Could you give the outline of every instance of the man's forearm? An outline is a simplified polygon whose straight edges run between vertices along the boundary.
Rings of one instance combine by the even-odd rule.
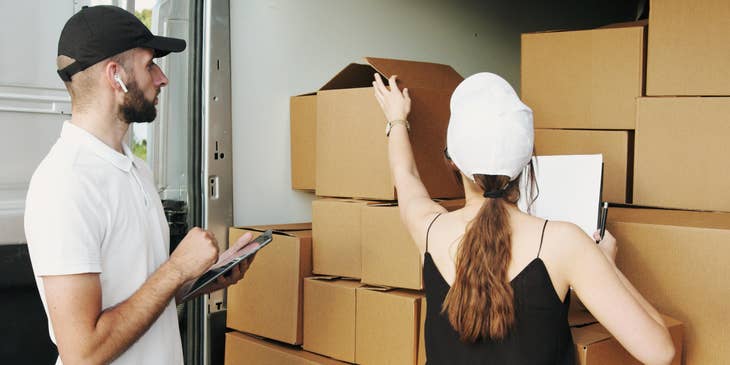
[[[85,353],[78,361],[84,363],[108,363],[120,355],[142,336],[157,319],[170,302],[184,281],[183,276],[168,261],[155,271],[141,287],[130,297],[126,300],[101,312],[99,318],[87,344]],[[63,359],[65,363],[76,363],[76,361],[67,361]]]

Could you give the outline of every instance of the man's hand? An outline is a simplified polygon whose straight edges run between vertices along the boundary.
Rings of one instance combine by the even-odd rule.
[[[99,273],[47,276],[43,276],[50,319],[55,333],[60,357],[64,363],[95,364],[108,363],[118,356],[142,336],[168,305],[183,283],[196,278],[206,271],[215,261],[218,255],[218,247],[214,235],[199,228],[193,228],[174,251],[169,260],[162,265],[127,299],[113,306],[103,309],[100,277]]]
[[[206,290],[197,295],[208,294],[215,291],[223,289],[240,281],[244,276],[257,254],[253,254],[244,260],[226,274],[217,278],[214,284],[207,286]],[[248,232],[242,236],[230,247],[225,251],[219,255],[218,261],[207,269],[217,268],[224,265],[229,262],[233,258],[240,255],[247,244],[252,241],[253,237],[252,233]],[[198,277],[196,277],[184,284],[176,297],[179,303],[183,295],[188,292],[189,288]]]
[[[214,234],[196,227],[189,231],[171,255],[169,261],[182,276],[184,281],[192,280],[197,278],[208,270],[214,263],[218,255],[218,244]]]
[[[254,253],[253,255],[245,259],[228,273],[217,278],[215,285],[211,286],[211,292],[225,288],[236,283],[242,279],[256,256]],[[239,255],[240,251],[253,239],[253,235],[251,232],[247,232],[236,241],[233,246],[232,246],[220,255],[218,260],[212,268],[224,265],[233,258]]]

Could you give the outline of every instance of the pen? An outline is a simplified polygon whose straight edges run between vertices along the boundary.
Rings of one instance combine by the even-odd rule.
[[[598,228],[600,232],[600,239],[595,243],[599,243],[604,237],[605,233],[607,216],[608,208],[608,202],[603,202],[601,207],[599,221],[599,226]]]

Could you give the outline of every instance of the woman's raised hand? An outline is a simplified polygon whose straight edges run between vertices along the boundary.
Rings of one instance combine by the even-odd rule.
[[[393,75],[388,80],[388,87],[385,86],[380,75],[376,73],[374,76],[375,81],[373,81],[374,93],[377,100],[386,117],[387,121],[401,120],[405,120],[410,112],[411,102],[407,88],[401,92],[397,86],[396,81],[397,76]]]

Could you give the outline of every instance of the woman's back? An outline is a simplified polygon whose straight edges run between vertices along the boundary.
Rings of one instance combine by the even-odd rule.
[[[457,232],[463,232],[465,227],[459,221],[469,221],[469,207],[461,212],[457,211],[440,218],[444,222],[438,222],[439,229],[429,230],[424,261],[423,277],[428,306],[425,333],[428,364],[575,364],[575,358],[572,340],[567,320],[568,302],[566,298],[567,286],[557,285],[563,289],[557,292],[546,265],[541,256],[544,241],[543,235],[548,222],[513,211],[511,220],[515,226],[512,259],[508,269],[514,294],[514,325],[505,338],[498,341],[483,338],[472,344],[460,342],[458,332],[452,327],[445,313],[441,313],[442,305],[453,281],[453,276],[445,278],[439,268],[448,273],[453,273],[455,263],[448,257],[454,257],[453,252],[460,239]],[[438,266],[434,260],[434,255],[442,259]],[[440,239],[434,243],[434,236]]]

